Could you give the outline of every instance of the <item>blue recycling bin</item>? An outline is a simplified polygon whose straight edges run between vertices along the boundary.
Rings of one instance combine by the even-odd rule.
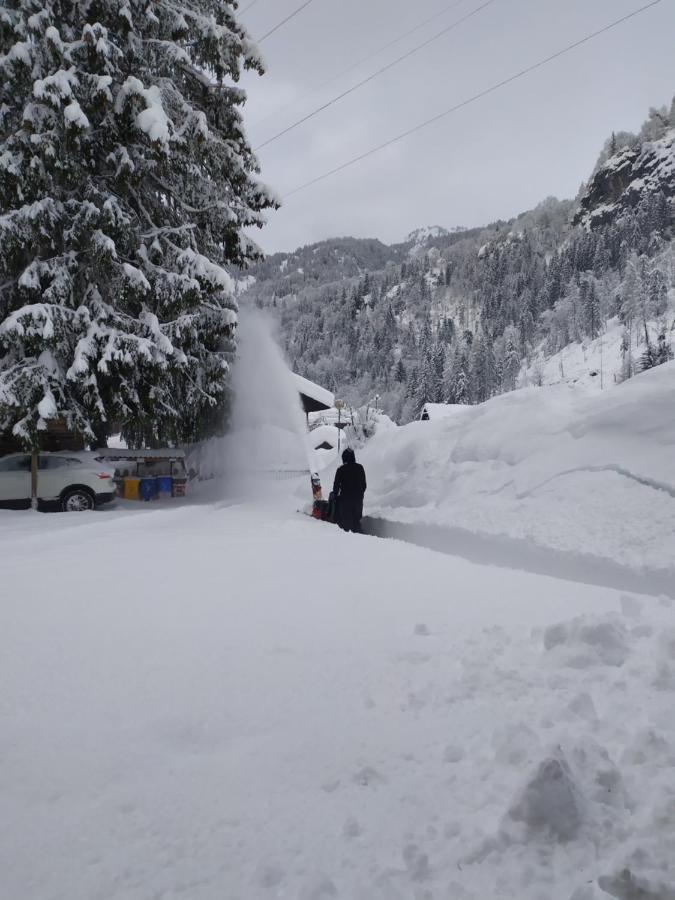
[[[139,491],[141,499],[144,501],[150,501],[158,498],[158,489],[157,478],[153,477],[146,477],[141,479]]]
[[[172,497],[173,482],[173,478],[170,476],[161,476],[157,478],[158,492],[160,497]]]

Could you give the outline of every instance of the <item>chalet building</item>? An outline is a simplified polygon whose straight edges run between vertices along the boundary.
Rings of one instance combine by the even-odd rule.
[[[47,424],[47,429],[41,434],[40,449],[46,452],[57,452],[62,451],[77,452],[85,449],[84,439],[68,429],[64,419],[58,420],[50,420]],[[0,432],[0,456],[22,451],[24,447],[10,434]]]

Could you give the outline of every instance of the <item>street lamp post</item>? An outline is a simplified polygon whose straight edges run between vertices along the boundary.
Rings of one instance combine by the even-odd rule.
[[[341,412],[345,405],[343,400],[335,400],[335,406],[338,411],[338,458],[340,454],[341,440]]]

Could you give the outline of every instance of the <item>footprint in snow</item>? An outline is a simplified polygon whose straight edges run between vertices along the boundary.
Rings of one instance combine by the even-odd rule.
[[[335,792],[339,788],[340,784],[339,778],[338,780],[322,783],[321,787],[324,792],[329,794]]]
[[[257,874],[257,881],[263,888],[272,889],[278,887],[283,881],[285,877],[285,873],[282,867],[275,864],[262,865]]]
[[[409,844],[404,847],[402,854],[405,865],[412,880],[418,882],[427,881],[430,877],[431,873],[427,854],[422,853],[416,844]]]
[[[585,720],[591,724],[597,723],[598,719],[597,712],[591,696],[585,691],[574,696],[567,706],[568,711],[573,715]]]
[[[386,784],[387,782],[386,778],[374,768],[370,766],[366,766],[359,770],[353,777],[353,782],[357,785],[364,787],[375,787]]]
[[[405,652],[398,654],[394,657],[395,662],[406,662],[415,665],[423,664],[430,661],[433,657],[429,654],[418,651],[412,651],[408,652]]]
[[[642,602],[632,595],[622,594],[620,597],[620,605],[623,615],[628,618],[637,619],[640,617],[643,606]]]
[[[345,822],[343,826],[342,833],[345,838],[356,838],[362,834],[362,828],[358,821],[353,817],[349,817]]]
[[[445,839],[452,839],[458,837],[461,833],[461,824],[457,821],[452,822],[448,822],[444,827],[443,832]]]
[[[456,745],[448,745],[445,749],[443,755],[444,761],[448,763],[456,763],[461,761],[464,757],[464,750],[460,747]]]
[[[300,894],[300,900],[325,900],[339,895],[333,882],[328,878],[324,876],[318,876],[306,885]]]

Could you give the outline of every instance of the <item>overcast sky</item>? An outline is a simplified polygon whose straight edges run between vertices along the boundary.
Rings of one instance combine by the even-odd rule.
[[[572,197],[591,170],[604,141],[613,130],[638,130],[650,107],[669,103],[675,91],[675,0],[663,0],[659,5],[540,69],[360,163],[288,199],[256,239],[266,251],[288,250],[332,236],[349,235],[395,242],[419,225],[473,226],[516,215],[548,196]],[[423,121],[642,5],[647,0],[494,0],[486,8],[426,48],[259,152],[263,180],[281,194]],[[261,45],[268,73],[242,79],[249,98],[243,113],[253,147],[327,100],[481,5],[486,0],[455,0],[456,5],[422,29],[322,88],[317,86],[449,5],[452,0],[313,0],[305,10]],[[301,0],[257,0],[242,19],[253,37],[258,38],[301,4]]]

